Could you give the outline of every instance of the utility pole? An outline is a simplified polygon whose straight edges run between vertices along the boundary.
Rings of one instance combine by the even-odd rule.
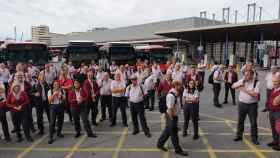
[[[262,17],[262,11],[263,7],[258,8],[260,9],[259,12],[259,20],[261,23]]]
[[[250,12],[252,6],[253,8],[253,20],[251,21],[255,22],[256,12],[256,3],[252,3],[247,5],[248,6],[247,15],[247,23],[250,22]]]
[[[230,13],[230,7],[226,8],[223,8],[222,17],[223,22],[228,23],[229,23]]]
[[[17,30],[15,25],[14,27],[14,41],[18,40],[17,39]]]
[[[235,23],[236,25],[237,21],[238,10],[235,10]]]

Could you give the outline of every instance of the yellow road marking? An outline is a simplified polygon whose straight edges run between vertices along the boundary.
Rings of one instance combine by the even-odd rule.
[[[121,153],[121,148],[122,148],[128,133],[128,128],[125,128],[123,131],[121,136],[118,142],[117,148],[116,149],[114,153],[113,154],[112,158],[118,158],[119,156],[120,151]]]
[[[204,143],[207,149],[208,154],[210,158],[217,158],[217,157],[216,153],[215,153],[213,148],[210,144],[202,129],[200,128],[199,127],[200,134],[202,138],[203,143]]]
[[[47,136],[47,135],[44,136],[40,138],[40,139],[36,141],[29,147],[24,149],[23,152],[22,152],[15,158],[22,158],[32,151],[35,147],[41,143]]]
[[[161,124],[161,130],[163,130],[164,129],[166,125],[165,114],[161,114],[160,122]],[[162,156],[162,158],[169,158],[170,153],[169,152],[169,151],[165,152],[164,152]],[[169,140],[165,145],[165,147],[168,147],[168,145],[170,142]]]
[[[267,157],[254,146],[256,145],[253,145],[250,141],[249,142],[247,138],[243,137],[244,143],[255,153],[258,158],[265,158]],[[232,126],[230,122],[229,124],[229,122],[225,120],[225,122],[229,128],[230,127],[235,133],[236,131]]]
[[[64,158],[71,158],[75,152],[79,147],[86,139],[87,136],[85,135],[83,135],[82,138],[80,138],[78,142],[72,147],[70,151]]]

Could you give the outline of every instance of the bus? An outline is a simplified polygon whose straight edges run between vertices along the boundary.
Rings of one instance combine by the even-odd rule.
[[[71,61],[75,67],[77,67],[82,63],[90,64],[92,60],[97,61],[100,57],[98,47],[95,42],[91,41],[88,41],[82,40],[80,41],[69,41],[66,46],[63,52],[64,56],[65,57],[67,61]]]
[[[159,45],[145,45],[143,46],[135,46],[136,54],[137,54],[137,58],[143,60],[148,60],[150,64],[151,63],[155,62],[159,64],[162,71],[165,71],[167,68],[167,64],[166,66],[167,61],[171,60],[173,56],[172,49],[172,48]]]
[[[47,44],[38,42],[10,42],[2,44],[1,49],[1,54],[0,59],[1,57],[1,62],[8,62],[12,65],[16,65],[19,62],[26,63],[30,62],[35,66],[42,66],[46,64],[49,60],[50,58],[48,50]]]
[[[104,58],[104,56],[108,59],[111,64],[113,60],[117,65],[126,65],[124,64],[134,65],[136,62],[136,55],[134,47],[130,44],[122,43],[113,42],[115,43],[109,42],[111,43],[107,43],[100,47],[100,53]]]

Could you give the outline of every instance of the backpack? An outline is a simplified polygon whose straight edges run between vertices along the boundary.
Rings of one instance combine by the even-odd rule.
[[[208,83],[210,84],[214,84],[214,76],[215,70],[212,72],[211,73],[208,78]]]

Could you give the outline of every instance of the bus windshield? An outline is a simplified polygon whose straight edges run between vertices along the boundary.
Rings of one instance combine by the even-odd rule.
[[[112,47],[111,49],[110,47],[111,59],[112,60],[130,60],[135,58],[135,55],[133,47]]]
[[[97,47],[70,47],[69,49],[68,47],[69,58],[70,56],[71,60],[82,60],[97,59],[99,58],[98,53]]]
[[[152,50],[150,53],[151,57],[151,61],[153,62],[162,63],[166,63],[172,56],[172,50],[170,49],[160,49],[158,50]]]

